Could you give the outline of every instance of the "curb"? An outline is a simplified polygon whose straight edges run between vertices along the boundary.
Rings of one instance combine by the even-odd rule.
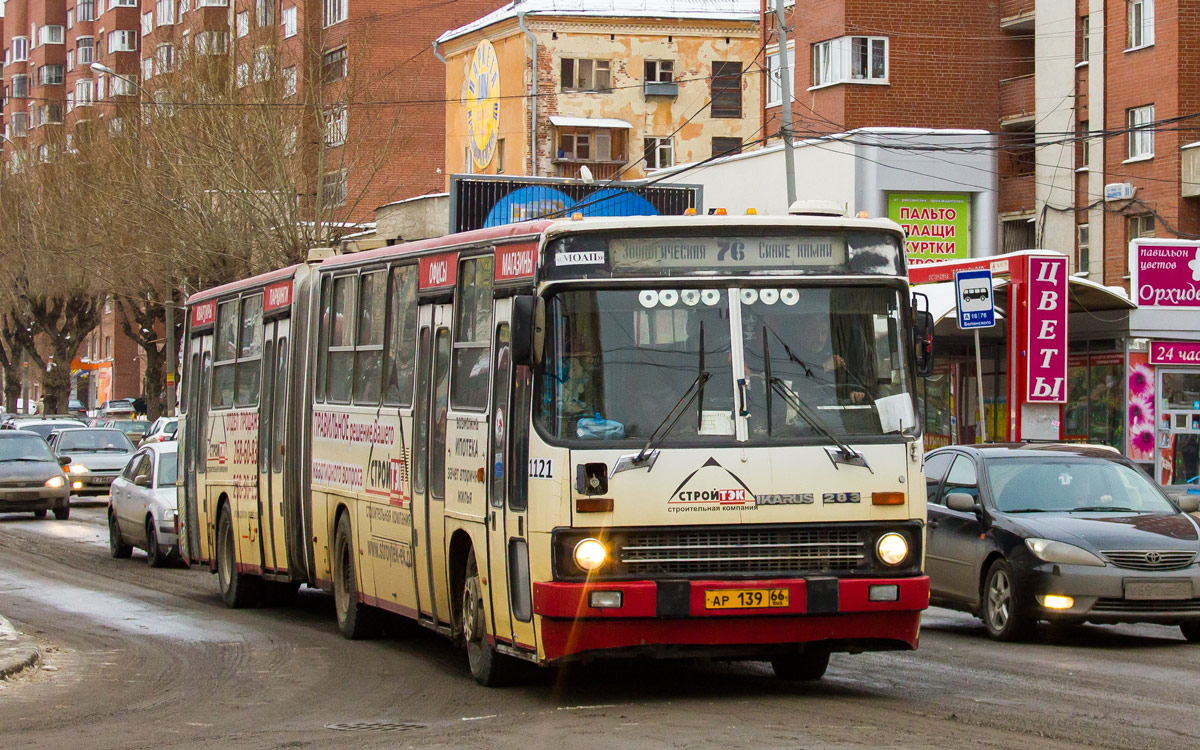
[[[0,680],[5,680],[9,677],[35,665],[40,662],[40,653],[36,647],[23,643],[24,640],[7,619],[0,615]]]

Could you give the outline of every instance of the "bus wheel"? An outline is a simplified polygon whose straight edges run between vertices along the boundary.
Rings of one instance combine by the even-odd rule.
[[[354,549],[349,518],[348,514],[343,514],[337,524],[334,548],[334,597],[339,629],[343,636],[349,639],[361,639],[373,637],[379,630],[379,611],[359,601],[357,583]]]
[[[494,646],[488,639],[484,606],[478,569],[473,553],[469,560],[463,587],[463,594],[460,615],[462,637],[465,643],[471,675],[479,685],[491,687],[503,684],[510,667],[505,656],[497,652]]]
[[[772,666],[777,677],[784,680],[803,681],[813,681],[821,679],[824,675],[829,664],[830,652],[826,646],[808,645],[797,653],[782,655],[772,659]]]
[[[223,510],[218,523],[217,546],[217,568],[218,580],[222,598],[229,608],[245,608],[257,604],[261,590],[261,578],[240,572],[236,568],[236,544],[232,521],[228,510]]]

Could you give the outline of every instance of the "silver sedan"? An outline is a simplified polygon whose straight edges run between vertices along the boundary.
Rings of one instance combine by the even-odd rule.
[[[134,453],[124,471],[113,481],[108,512],[109,544],[112,557],[127,558],[134,547],[146,550],[148,563],[154,567],[163,567],[179,558],[178,536],[176,443],[151,443]]]

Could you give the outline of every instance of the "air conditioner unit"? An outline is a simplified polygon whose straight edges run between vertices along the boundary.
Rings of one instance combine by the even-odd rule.
[[[1113,201],[1128,200],[1134,198],[1135,189],[1132,183],[1109,183],[1104,186],[1104,197],[1105,201]]]

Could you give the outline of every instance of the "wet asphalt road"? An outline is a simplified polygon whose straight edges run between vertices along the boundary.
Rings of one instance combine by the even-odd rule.
[[[337,634],[330,597],[305,591],[292,609],[227,610],[209,573],[188,569],[150,570],[138,551],[130,561],[108,557],[103,508],[73,508],[71,521],[35,520],[29,515],[0,515],[0,612],[43,645],[43,667],[0,684],[0,748],[231,748],[356,747],[636,748],[1057,747],[1200,748],[1200,646],[1187,645],[1175,628],[1151,626],[1094,627],[1040,632],[1040,642],[1010,645],[989,642],[978,620],[939,609],[927,613],[919,652],[834,656],[827,678],[814,685],[794,685],[775,680],[762,663],[619,662],[534,674],[519,687],[485,690],[468,676],[463,655],[437,636],[401,623],[387,639],[348,643]]]

